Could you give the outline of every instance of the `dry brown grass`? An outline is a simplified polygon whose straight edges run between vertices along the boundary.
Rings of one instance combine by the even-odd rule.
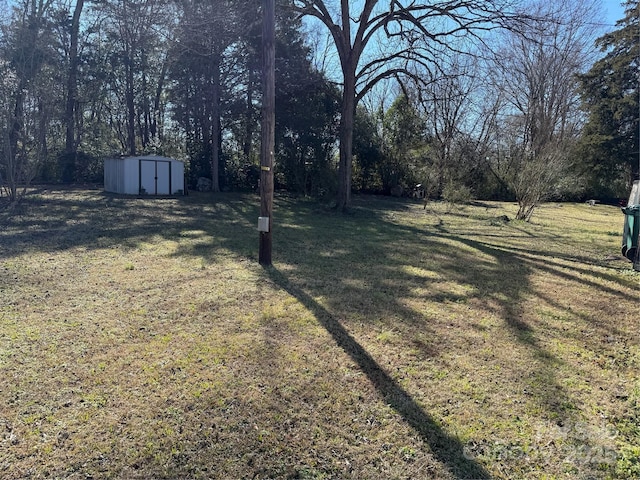
[[[233,194],[167,199],[125,198],[88,190],[34,192],[8,216],[0,212],[0,478],[237,478],[266,479],[635,478],[640,472],[640,349],[638,335],[640,277],[618,254],[623,215],[614,207],[546,204],[530,223],[501,222],[500,215],[513,216],[516,206],[491,202],[449,212],[437,203],[424,212],[421,205],[370,197],[357,198],[352,215],[340,216],[311,202],[279,198],[276,203],[273,269],[256,265],[258,198]]]

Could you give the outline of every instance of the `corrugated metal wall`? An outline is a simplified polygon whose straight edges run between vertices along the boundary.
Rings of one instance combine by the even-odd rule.
[[[105,159],[104,170],[104,185],[105,191],[117,193],[125,193],[124,177],[125,179],[124,171],[125,167],[123,159]]]
[[[104,166],[104,189],[108,192],[123,194],[139,195],[142,187],[148,195],[184,194],[184,163],[170,158],[150,155],[150,156],[105,159]],[[139,178],[142,173],[142,179]]]

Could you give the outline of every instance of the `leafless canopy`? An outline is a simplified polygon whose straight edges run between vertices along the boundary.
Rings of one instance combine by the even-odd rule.
[[[519,24],[529,18],[518,11],[516,0],[453,0],[443,1],[391,0],[387,2],[376,0],[366,0],[362,2],[311,0],[294,0],[294,7],[300,15],[317,19],[329,30],[339,58],[343,77],[343,98],[340,139],[339,182],[337,208],[349,208],[350,201],[353,118],[356,104],[379,82],[388,78],[408,76],[420,81],[437,77],[438,72],[442,73],[442,58],[451,53],[469,51],[469,42],[484,43],[492,30],[498,28],[517,29]],[[428,74],[423,77],[415,72],[427,70]]]
[[[490,31],[500,28],[517,30],[522,23],[532,19],[520,13],[514,0],[450,0],[445,2],[393,1],[366,0],[360,8],[345,0],[339,1],[339,12],[335,2],[320,0],[295,0],[295,8],[302,15],[314,17],[323,23],[331,34],[344,74],[354,71],[357,81],[357,102],[380,80],[400,75],[415,76],[415,69],[412,65],[419,64],[430,71],[439,69],[438,61],[445,53],[468,52],[469,43],[484,43]]]

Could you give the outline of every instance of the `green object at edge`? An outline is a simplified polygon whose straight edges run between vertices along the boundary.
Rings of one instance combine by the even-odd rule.
[[[636,204],[620,208],[625,215],[625,225],[624,225],[622,250],[624,255],[630,260],[633,261],[638,247],[638,239],[640,231],[640,204]]]

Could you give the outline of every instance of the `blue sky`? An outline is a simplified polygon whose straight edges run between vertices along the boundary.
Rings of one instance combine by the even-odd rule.
[[[603,8],[606,18],[606,23],[610,25],[615,26],[616,21],[624,17],[624,9],[622,6],[622,0],[603,0]]]

